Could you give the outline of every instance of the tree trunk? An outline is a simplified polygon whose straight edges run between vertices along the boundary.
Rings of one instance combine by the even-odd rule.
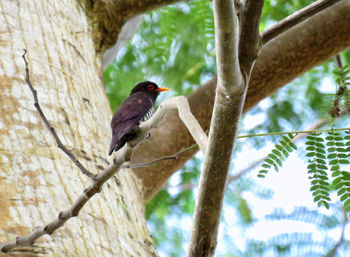
[[[33,104],[33,96],[25,80],[25,66],[22,57],[23,49],[27,49],[27,58],[29,65],[31,82],[37,91],[41,108],[65,146],[72,151],[87,169],[94,173],[100,172],[110,162],[107,152],[111,136],[110,124],[111,112],[101,79],[101,56],[95,50],[93,29],[79,1],[1,0],[0,5],[0,181],[0,242],[8,241],[32,231],[35,227],[45,225],[56,217],[60,211],[67,209],[91,182],[58,147],[49,131],[45,126]],[[51,256],[157,256],[144,216],[144,208],[141,184],[133,173],[122,169],[82,210],[77,218],[68,221],[65,226],[50,236],[41,237],[35,244],[44,247],[43,252],[47,252]]]

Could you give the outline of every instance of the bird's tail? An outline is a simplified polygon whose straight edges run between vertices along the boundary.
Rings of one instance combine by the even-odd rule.
[[[118,151],[126,142],[126,140],[122,138],[122,139],[118,140],[120,141],[118,143],[117,137],[113,137],[110,147],[109,151],[109,155],[111,155],[114,151]]]

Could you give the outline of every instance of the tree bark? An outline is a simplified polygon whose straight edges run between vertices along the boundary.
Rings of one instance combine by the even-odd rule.
[[[248,111],[266,97],[270,95],[287,83],[338,53],[350,47],[350,1],[344,0],[311,17],[298,25],[288,30],[265,45],[262,49],[255,65],[249,86],[244,108],[244,112]],[[134,162],[143,162],[164,155],[168,155],[176,152],[180,149],[193,144],[193,140],[175,114],[167,117],[159,128],[152,133],[151,139],[140,147],[134,155]],[[135,173],[143,180],[145,202],[149,200],[160,189],[173,173],[183,166],[185,162],[195,154],[196,150],[185,153],[176,160],[172,160],[149,167],[135,169]],[[192,112],[199,121],[204,130],[208,130],[214,101],[216,82],[215,76],[188,97]]]
[[[28,51],[27,58],[29,65],[31,82],[37,91],[41,107],[65,146],[70,149],[88,170],[94,173],[101,171],[110,161],[106,156],[111,137],[110,122],[111,112],[101,79],[101,58],[96,49],[91,23],[79,1],[67,1],[23,0],[19,1],[3,0],[0,4],[0,186],[0,242],[8,241],[32,231],[35,227],[44,225],[70,206],[90,183],[90,179],[82,173],[58,147],[49,131],[45,126],[34,106],[33,96],[25,81],[25,67],[22,57],[24,47]],[[46,252],[48,256],[158,256],[153,244],[144,217],[144,209],[140,182],[133,173],[123,170],[102,189],[101,193],[94,197],[82,210],[77,218],[71,220],[54,234],[40,238],[35,244],[45,247],[39,250],[28,248],[27,253]]]

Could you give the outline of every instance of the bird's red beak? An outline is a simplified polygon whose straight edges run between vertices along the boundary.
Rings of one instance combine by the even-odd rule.
[[[164,87],[161,87],[157,88],[158,93],[159,92],[168,91],[171,89]]]

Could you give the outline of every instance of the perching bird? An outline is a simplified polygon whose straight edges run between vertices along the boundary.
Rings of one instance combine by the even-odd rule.
[[[155,83],[149,81],[145,81],[137,84],[132,90],[128,98],[124,100],[114,115],[111,122],[112,134],[112,141],[110,146],[109,155],[113,154],[113,151],[117,151],[124,146],[127,141],[133,140],[137,136],[134,128],[138,126],[141,122],[146,120],[150,118],[153,114],[153,107],[156,100],[160,92],[171,90],[167,88],[160,87]]]

